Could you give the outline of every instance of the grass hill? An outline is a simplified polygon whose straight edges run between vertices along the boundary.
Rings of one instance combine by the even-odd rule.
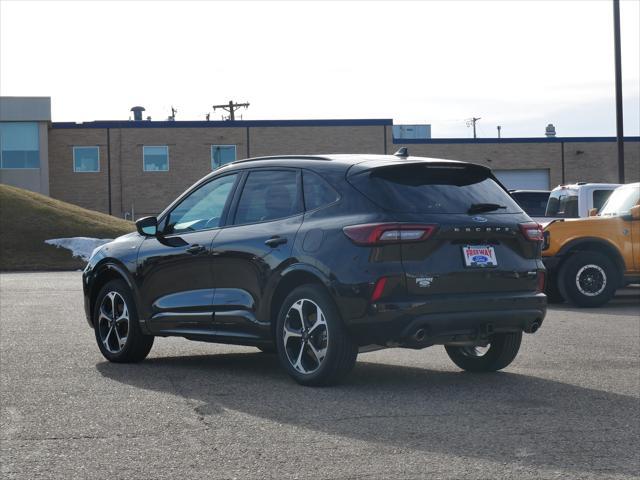
[[[46,239],[73,237],[113,238],[135,230],[133,223],[101,213],[89,210],[36,193],[7,185],[0,184],[0,270],[69,270],[83,268],[85,262],[78,258],[74,258],[69,250],[45,244]]]

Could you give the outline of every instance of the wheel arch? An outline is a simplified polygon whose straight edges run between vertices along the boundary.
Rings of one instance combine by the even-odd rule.
[[[107,259],[94,268],[94,276],[90,291],[90,301],[89,305],[91,322],[93,322],[93,317],[96,298],[101,289],[109,282],[113,280],[124,280],[130,289],[135,302],[138,303],[137,289],[126,268],[112,259]]]
[[[624,260],[618,249],[610,242],[604,239],[593,237],[587,237],[574,240],[563,246],[557,254],[562,259],[557,269],[560,269],[565,261],[575,252],[590,251],[605,255],[613,261],[618,271],[618,280],[623,282],[624,278],[625,266]]]
[[[305,284],[314,284],[324,286],[331,296],[331,284],[328,278],[319,270],[311,265],[301,264],[295,264],[288,267],[281,273],[281,277],[277,284],[270,301],[269,310],[271,325],[271,336],[275,339],[275,327],[277,323],[277,317],[283,302],[289,293],[296,287]]]

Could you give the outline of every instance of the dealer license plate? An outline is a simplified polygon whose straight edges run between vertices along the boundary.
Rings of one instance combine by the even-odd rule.
[[[466,267],[477,268],[496,267],[498,264],[494,248],[493,246],[481,245],[473,245],[469,246],[463,246],[462,251]]]

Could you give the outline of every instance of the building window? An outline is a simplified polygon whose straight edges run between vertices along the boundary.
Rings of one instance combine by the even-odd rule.
[[[95,146],[90,146],[86,147],[73,147],[74,172],[100,172],[99,159],[99,147]]]
[[[39,152],[39,139],[38,124],[35,122],[0,122],[0,168],[7,169],[36,169],[40,167]]]
[[[212,171],[226,164],[236,160],[236,145],[211,145],[211,159]]]
[[[168,146],[143,146],[143,167],[144,171],[169,171],[169,161]]]

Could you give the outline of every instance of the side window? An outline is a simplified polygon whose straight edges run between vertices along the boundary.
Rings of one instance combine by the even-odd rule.
[[[611,194],[613,190],[593,190],[593,207],[600,210],[604,204]]]
[[[250,172],[238,203],[234,224],[245,224],[273,220],[290,216],[303,211],[300,205],[297,179],[298,173],[292,170],[282,171],[266,171],[258,170]]]
[[[318,174],[308,171],[303,171],[303,185],[305,208],[307,211],[312,210],[324,205],[332,203],[338,199],[339,197],[338,193],[322,178]]]
[[[221,218],[224,208],[238,174],[233,174],[216,179],[202,186],[188,196],[176,207],[170,213],[164,233],[186,233],[220,226]]]

